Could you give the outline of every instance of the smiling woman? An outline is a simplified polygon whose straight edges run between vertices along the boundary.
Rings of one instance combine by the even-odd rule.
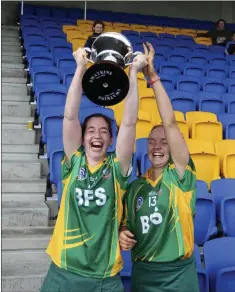
[[[119,227],[121,222],[123,210],[122,201],[130,179],[132,154],[134,149],[135,133],[138,109],[138,96],[137,73],[147,64],[146,57],[142,55],[137,56],[130,68],[129,78],[130,82],[130,88],[125,100],[123,120],[119,130],[116,145],[116,151],[112,153],[106,153],[112,142],[112,136],[111,121],[105,116],[98,114],[87,117],[81,127],[78,116],[82,93],[82,80],[87,65],[86,53],[85,49],[79,49],[73,54],[77,64],[77,68],[69,90],[66,101],[63,125],[63,140],[65,153],[62,162],[62,172],[63,192],[58,217],[52,238],[46,251],[52,259],[52,263],[41,289],[41,292],[81,291],[96,292],[101,291],[106,292],[111,291],[120,292],[124,291],[119,273],[123,265],[118,238]]]
[[[131,183],[128,188],[125,200],[125,214],[119,237],[120,245],[123,250],[132,249],[132,265],[131,292],[162,292],[164,287],[167,291],[178,292],[186,291],[199,292],[199,289],[193,254],[194,244],[194,233],[193,218],[195,210],[196,192],[196,181],[195,168],[190,156],[185,142],[176,123],[172,106],[169,98],[154,68],[154,48],[148,43],[149,53],[145,45],[145,54],[147,55],[148,65],[145,71],[149,78],[152,85],[162,122],[162,125],[153,128],[148,139],[148,156],[151,163],[150,169],[140,178]]]

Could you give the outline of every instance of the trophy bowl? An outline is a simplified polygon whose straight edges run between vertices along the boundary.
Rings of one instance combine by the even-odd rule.
[[[128,93],[129,89],[129,80],[127,75],[124,70],[126,68],[131,64],[132,58],[141,52],[133,53],[133,48],[131,42],[126,37],[119,33],[113,32],[108,32],[100,35],[94,42],[91,48],[84,48],[89,54],[88,60],[94,64],[88,68],[83,77],[82,84],[83,90],[86,96],[94,103],[103,106],[112,106],[122,101]]]

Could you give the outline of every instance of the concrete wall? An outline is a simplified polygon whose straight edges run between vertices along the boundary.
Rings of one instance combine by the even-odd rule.
[[[164,16],[188,18],[216,21],[218,19],[222,17],[229,23],[235,23],[235,2],[223,1],[148,1],[87,1],[87,8],[93,9],[114,11],[129,12],[144,14],[148,14],[160,16]],[[2,24],[14,24],[17,14],[17,1],[2,1]],[[84,1],[24,1],[24,2],[42,5],[47,5],[67,7],[73,7],[84,8]]]

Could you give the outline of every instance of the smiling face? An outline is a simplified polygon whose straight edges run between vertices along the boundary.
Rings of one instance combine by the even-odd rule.
[[[159,127],[154,128],[151,132],[148,139],[148,156],[153,168],[162,168],[168,163],[170,156],[169,146],[168,146],[165,135],[164,128],[161,126],[157,126]]]
[[[102,24],[97,23],[93,28],[94,33],[95,33],[99,34],[103,32],[103,28],[104,29]]]
[[[84,144],[86,154],[91,160],[99,162],[103,160],[105,158],[108,147],[111,145],[112,141],[111,134],[110,136],[109,126],[103,117],[91,117],[88,121],[86,125],[86,128],[84,133],[83,142],[83,146]]]
[[[223,30],[225,26],[225,25],[224,21],[220,20],[222,21],[219,21],[217,26],[218,28],[218,30]]]

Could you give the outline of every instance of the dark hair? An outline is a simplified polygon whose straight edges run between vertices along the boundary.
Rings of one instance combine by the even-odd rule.
[[[102,114],[98,113],[85,117],[84,121],[82,125],[82,136],[83,138],[87,127],[87,125],[89,120],[94,117],[103,118],[107,124],[108,128],[111,138],[112,138],[112,124],[110,119],[106,116]]]
[[[98,20],[96,20],[93,24],[92,29],[93,27],[93,31],[94,29],[97,24],[101,24],[103,28],[103,30],[105,26],[103,22]]]
[[[216,26],[218,26],[219,22],[222,21],[224,22],[224,27],[226,25],[226,21],[225,20],[221,18],[222,19],[220,19],[216,22]]]

